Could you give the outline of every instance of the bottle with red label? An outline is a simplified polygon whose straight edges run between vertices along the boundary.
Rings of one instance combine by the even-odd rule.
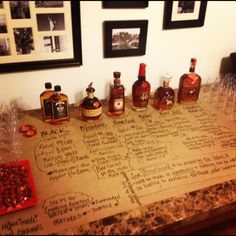
[[[91,82],[88,86],[87,90],[86,88],[87,95],[83,100],[80,105],[80,112],[82,119],[89,122],[90,121],[95,121],[100,119],[102,114],[102,105],[100,101],[97,97],[94,96],[95,89],[92,87],[92,83]]]
[[[147,109],[148,103],[149,100],[151,87],[149,82],[146,79],[146,64],[142,63],[140,63],[138,76],[138,80],[137,80],[133,83],[132,90],[132,106],[134,110],[139,111],[143,111]]]
[[[178,91],[177,100],[179,103],[190,103],[198,101],[201,84],[201,77],[197,74],[195,72],[195,68],[197,59],[195,58],[191,58],[191,63],[189,71],[189,73],[186,73],[181,76],[179,83],[179,87]]]
[[[120,80],[121,73],[117,71],[115,72],[113,72],[114,80],[113,79],[113,84],[110,85],[110,92],[108,102],[108,115],[110,116],[119,117],[123,116],[125,109],[125,97],[124,92],[125,94],[125,89]]]
[[[59,124],[64,121],[68,121],[70,120],[69,105],[69,101],[68,96],[61,92],[61,87],[60,85],[56,85],[55,87],[54,85],[54,94],[50,97],[52,115],[51,119],[51,123],[54,124]]]

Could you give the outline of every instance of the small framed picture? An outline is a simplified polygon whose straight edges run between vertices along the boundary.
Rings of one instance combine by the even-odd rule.
[[[104,58],[113,57],[118,57],[133,56],[144,55],[146,50],[146,44],[148,24],[148,20],[131,20],[127,21],[104,21]]]
[[[8,72],[30,70],[54,68],[77,66],[82,65],[81,33],[80,24],[80,1],[0,1],[0,31],[0,72]]]
[[[102,4],[103,8],[144,8],[148,7],[148,1],[102,1]]]
[[[204,25],[205,15],[206,13],[207,1],[165,1],[164,11],[163,28],[164,29],[172,29],[183,28],[196,27],[200,27]]]

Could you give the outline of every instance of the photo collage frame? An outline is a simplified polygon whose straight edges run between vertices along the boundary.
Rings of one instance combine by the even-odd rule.
[[[0,72],[13,71],[17,70],[32,69],[78,65],[82,65],[80,21],[80,6],[79,1],[0,1]],[[74,20],[78,23],[73,24]]]

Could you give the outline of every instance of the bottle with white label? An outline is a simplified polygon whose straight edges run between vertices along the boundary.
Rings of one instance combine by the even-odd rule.
[[[119,117],[123,116],[125,109],[125,98],[124,94],[125,90],[124,86],[122,85],[120,79],[121,73],[119,72],[113,72],[114,80],[113,79],[113,84],[110,85],[110,91],[108,103],[108,115],[111,116],[115,117]]]

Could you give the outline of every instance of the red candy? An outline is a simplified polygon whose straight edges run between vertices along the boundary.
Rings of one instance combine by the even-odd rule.
[[[26,137],[31,137],[37,134],[37,128],[35,126],[28,124],[23,124],[25,125],[21,125],[19,129],[19,130],[22,134],[23,132]]]
[[[0,215],[12,212],[32,206],[38,204],[38,199],[36,193],[34,184],[32,174],[30,170],[29,161],[25,160],[22,161],[6,164],[0,166]]]

